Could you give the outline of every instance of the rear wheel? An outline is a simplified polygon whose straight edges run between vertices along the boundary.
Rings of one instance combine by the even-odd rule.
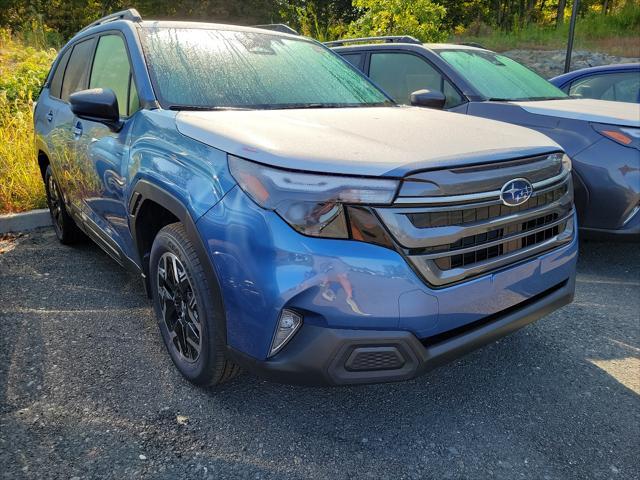
[[[63,197],[54,176],[50,165],[48,165],[45,172],[45,187],[47,203],[51,216],[52,223],[57,237],[62,244],[70,244],[75,243],[83,237],[82,233],[66,210]]]
[[[217,311],[213,301],[213,293],[194,248],[181,223],[174,223],[161,229],[154,240],[150,257],[150,279],[154,308],[163,340],[174,363],[183,376],[193,383],[202,386],[219,384],[238,375],[240,368],[225,357],[222,335],[216,328],[216,319],[224,313]]]

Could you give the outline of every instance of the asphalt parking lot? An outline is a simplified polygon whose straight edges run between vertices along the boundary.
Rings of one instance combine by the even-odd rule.
[[[90,242],[73,248],[60,246],[49,229],[0,242],[0,325],[0,479],[91,478],[350,478],[469,478],[533,479],[640,478],[640,246],[631,244],[582,244],[576,302],[507,338],[415,380],[406,383],[348,388],[306,388],[273,384],[246,374],[216,390],[200,390],[184,381],[170,363],[137,277],[125,272]]]

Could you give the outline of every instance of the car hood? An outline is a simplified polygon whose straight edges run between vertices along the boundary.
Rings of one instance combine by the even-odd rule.
[[[640,127],[640,104],[590,99],[565,99],[563,100],[556,100],[513,102],[529,113],[548,116],[624,126]]]
[[[227,111],[192,112],[182,111],[176,115],[177,129],[184,135],[231,154],[274,166],[312,171],[374,176],[384,175],[401,176],[411,171],[486,162],[540,154],[560,150],[559,146],[544,135],[528,129],[500,122],[464,115],[414,107],[368,107],[364,108],[345,108]]]

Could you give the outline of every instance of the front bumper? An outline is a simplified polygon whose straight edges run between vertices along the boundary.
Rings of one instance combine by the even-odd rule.
[[[577,238],[562,246],[454,285],[433,289],[421,279],[397,251],[364,242],[306,237],[296,232],[276,214],[258,207],[238,188],[234,188],[213,208],[197,221],[197,225],[221,284],[226,321],[226,344],[238,362],[258,370],[317,371],[309,362],[313,362],[314,352],[333,358],[339,353],[328,347],[331,338],[338,339],[351,335],[369,341],[370,336],[390,335],[421,340],[438,338],[463,330],[522,308],[554,285],[568,285],[572,290],[577,254]],[[269,350],[280,313],[284,307],[303,315],[305,325],[278,354],[269,359]],[[405,340],[406,378],[415,375],[424,362],[414,349]],[[393,352],[377,355],[373,352],[371,358],[393,358]]]
[[[415,377],[515,331],[573,301],[575,277],[571,278],[562,283],[502,313],[455,331],[450,335],[421,342],[413,333],[405,331],[378,331],[335,329],[305,324],[283,351],[268,360],[259,361],[230,347],[229,356],[249,370],[274,381],[307,385],[342,385],[402,381]]]
[[[573,157],[575,200],[578,213],[578,224],[581,235],[585,238],[621,239],[637,237],[640,232],[640,214],[634,212],[640,201],[640,152],[636,149],[620,145],[609,139],[603,138]]]
[[[629,241],[634,242],[640,241],[640,210],[635,210],[621,228],[613,229],[604,229],[584,227],[580,228],[580,235],[582,239],[601,240]]]

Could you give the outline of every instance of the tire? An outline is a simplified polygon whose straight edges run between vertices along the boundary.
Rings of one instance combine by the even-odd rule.
[[[154,240],[150,256],[150,281],[154,309],[163,341],[176,367],[187,380],[199,386],[209,386],[219,384],[232,378],[240,373],[240,368],[224,356],[225,345],[221,334],[217,330],[215,321],[225,314],[218,310],[213,302],[214,294],[220,295],[219,291],[211,291],[218,286],[209,285],[202,266],[194,248],[181,223],[173,223],[161,229]]]
[[[51,217],[52,224],[57,237],[60,243],[67,245],[76,243],[85,237],[73,219],[68,213],[65,206],[64,201],[50,165],[47,165],[44,178],[47,203]]]

